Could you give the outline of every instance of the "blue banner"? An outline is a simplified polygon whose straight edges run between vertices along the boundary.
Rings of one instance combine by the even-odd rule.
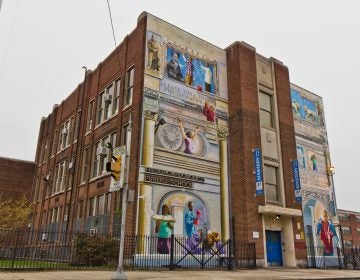
[[[256,182],[256,195],[258,196],[263,195],[263,182],[262,159],[261,152],[260,148],[257,148],[253,150],[254,161],[254,165]]]
[[[295,197],[295,201],[300,202],[302,201],[301,188],[300,177],[298,161],[296,158],[296,160],[292,160],[293,181],[294,185]]]

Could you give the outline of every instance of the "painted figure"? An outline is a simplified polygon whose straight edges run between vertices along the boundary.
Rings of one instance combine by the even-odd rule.
[[[197,212],[196,216],[195,213],[193,211],[193,204],[190,200],[190,202],[188,202],[188,209],[185,214],[185,228],[186,234],[188,237],[192,237],[195,233],[195,225],[199,219],[201,215],[201,212]]]
[[[325,209],[323,212],[323,219],[320,218],[319,222],[317,225],[317,234],[322,242],[323,244],[324,250],[324,254],[327,255],[332,255],[333,253],[333,237],[337,237],[335,229],[333,224],[328,221],[328,213]]]
[[[178,53],[174,51],[172,57],[169,62],[168,62],[166,67],[167,71],[167,75],[171,78],[182,82],[183,81],[183,77],[179,63],[179,53]]]
[[[206,67],[201,65],[201,67],[204,72],[205,91],[210,92],[211,92],[212,77],[212,73],[210,68],[210,64],[208,63],[206,63]]]
[[[312,156],[311,154],[310,161],[312,165],[312,169],[313,171],[317,171],[317,160],[315,154],[313,154]]]
[[[159,48],[158,44],[155,39],[154,35],[152,34],[150,39],[149,39],[147,43],[148,47],[148,67],[153,70],[158,71],[159,71],[160,60],[159,59]]]
[[[164,204],[162,207],[162,211],[163,219],[156,220],[155,232],[158,234],[158,238],[157,251],[160,254],[169,254],[170,252],[171,240],[171,235],[174,225],[174,220],[170,214],[170,209],[168,205]]]
[[[195,131],[187,131],[186,134],[183,126],[183,122],[179,120],[180,126],[181,131],[183,139],[185,143],[185,148],[184,152],[188,154],[193,154],[194,148],[194,142],[196,139],[198,131],[198,128],[195,129]]]
[[[186,85],[190,85],[190,87],[193,83],[193,70],[194,72],[193,58],[191,57],[190,56],[187,60],[184,56],[184,60],[186,61],[186,68],[185,83]]]
[[[209,105],[208,101],[205,101],[205,103],[203,109],[203,115],[206,116],[207,120],[207,121],[214,122],[215,122],[215,107],[213,105]]]

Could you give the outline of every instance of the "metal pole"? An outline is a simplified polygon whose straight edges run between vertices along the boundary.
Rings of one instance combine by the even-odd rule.
[[[126,183],[124,183],[124,187],[122,190],[122,215],[121,219],[120,238],[119,259],[117,271],[116,272],[111,279],[114,280],[127,280],[127,278],[124,272],[123,263],[123,259],[125,240],[125,225],[126,221],[127,199],[128,188],[129,166],[130,152],[131,138],[131,129],[132,123],[131,119],[131,115],[130,113],[129,126],[127,131],[126,146]]]

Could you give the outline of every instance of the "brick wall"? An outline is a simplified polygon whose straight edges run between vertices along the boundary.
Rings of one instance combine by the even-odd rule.
[[[17,199],[25,195],[29,200],[34,176],[35,168],[35,163],[33,162],[1,157],[0,158],[0,201],[10,200]]]
[[[129,176],[129,188],[137,191],[137,173],[139,162],[141,112],[143,89],[146,28],[146,17],[142,17],[139,21],[137,27],[132,33],[125,37],[122,43],[102,62],[92,71],[88,71],[84,80],[65,100],[55,107],[49,116],[41,121],[36,157],[37,165],[35,187],[37,180],[40,194],[34,208],[34,225],[36,229],[42,221],[49,218],[41,215],[48,215],[48,209],[59,206],[71,205],[69,213],[61,212],[61,216],[68,214],[68,229],[71,230],[76,213],[78,200],[84,200],[83,213],[83,222],[86,217],[89,209],[88,198],[99,194],[108,192],[110,184],[110,176],[101,176],[96,179],[90,179],[90,173],[92,157],[88,159],[88,170],[85,184],[80,184],[82,158],[85,147],[89,147],[92,154],[94,143],[116,130],[116,146],[120,145],[123,124],[128,123],[131,113],[132,119],[132,134],[130,164],[131,168]],[[121,77],[121,85],[119,113],[94,129],[95,121],[91,131],[86,133],[86,123],[90,101],[94,99],[94,108],[93,120],[96,120],[96,108],[98,100],[98,94],[104,90],[110,83]],[[54,178],[54,170],[56,165],[65,160],[71,161],[75,157],[74,182],[71,189],[65,188],[64,192],[50,197],[46,197],[46,189],[51,188],[52,182],[43,180],[46,175],[50,173],[50,178]],[[79,111],[81,116],[78,128],[74,127],[73,134],[79,128],[79,136],[76,142],[71,143],[69,147],[60,152],[50,153],[54,142],[54,132],[68,119],[72,116],[76,117]],[[132,105],[123,110],[123,99],[125,88],[125,79],[127,70],[134,65],[135,72]],[[134,233],[135,225],[136,203],[129,203],[126,230],[130,233]],[[47,139],[49,151],[44,162],[39,162],[42,143]],[[114,193],[112,197],[112,206],[121,198]]]
[[[258,100],[257,80],[256,69],[256,50],[245,44],[237,42],[226,49],[227,54],[229,107],[229,114],[230,122],[229,129],[230,159],[231,193],[232,200],[231,203],[232,215],[234,218],[234,236],[235,242],[250,241],[255,241],[258,258],[263,258],[262,218],[258,211],[258,205],[265,205],[264,196],[255,197],[255,186],[254,165],[252,149],[261,147],[260,128]],[[252,231],[256,231],[260,233],[260,239],[252,239]]]

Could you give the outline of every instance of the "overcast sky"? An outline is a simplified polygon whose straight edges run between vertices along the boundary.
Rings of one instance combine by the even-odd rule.
[[[360,179],[356,177],[360,171],[358,166],[360,135],[360,110],[359,71],[360,63],[360,1],[303,0],[299,1],[260,1],[256,0],[242,1],[219,0],[213,1],[152,1],[144,0],[130,1],[110,0],[117,43],[135,28],[138,17],[142,11],[147,11],[195,35],[224,49],[235,41],[244,41],[256,48],[257,52],[267,57],[276,57],[289,67],[291,82],[323,97],[332,163],[336,167],[335,184],[338,208],[359,211]],[[82,65],[94,69],[114,48],[114,44],[106,0],[30,0],[3,0],[0,12],[0,156],[34,161],[40,119],[52,111],[53,104],[59,103],[69,95],[83,79]]]

